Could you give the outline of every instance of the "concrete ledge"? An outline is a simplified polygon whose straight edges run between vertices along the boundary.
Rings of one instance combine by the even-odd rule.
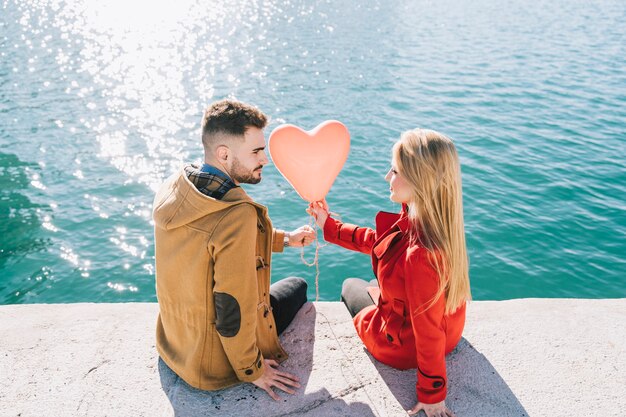
[[[381,416],[402,416],[415,401],[415,371],[398,371],[378,363],[367,354],[354,330],[348,313],[341,303],[308,303],[282,337],[290,356],[283,368],[300,376],[303,387],[293,396],[280,394],[283,400],[277,403],[249,383],[215,393],[192,389],[159,362],[154,347],[154,329],[158,306],[152,303],[123,304],[14,305],[0,308],[0,416]],[[448,406],[459,416],[626,416],[626,300],[523,299],[497,302],[474,302],[470,305],[464,338],[447,359],[449,381]]]

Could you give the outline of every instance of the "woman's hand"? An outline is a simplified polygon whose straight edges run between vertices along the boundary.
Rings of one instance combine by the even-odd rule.
[[[419,402],[411,409],[407,411],[409,415],[416,415],[422,410],[424,411],[427,417],[455,417],[454,413],[445,406],[445,401],[441,401],[441,402],[433,404],[427,404]]]
[[[294,375],[284,372],[278,371],[277,369],[279,365],[276,361],[269,359],[265,359],[265,369],[263,375],[252,383],[258,387],[266,391],[270,397],[279,402],[280,398],[272,389],[274,387],[283,391],[289,394],[294,394],[295,392],[293,388],[300,388],[299,378]]]
[[[316,236],[316,232],[309,225],[305,225],[293,231],[288,233],[289,242],[289,246],[299,247],[303,246],[307,246],[311,244],[315,240]]]
[[[311,203],[306,211],[309,214],[314,217],[317,224],[322,230],[326,221],[329,215],[329,210],[328,205],[325,199],[324,200],[318,201]]]

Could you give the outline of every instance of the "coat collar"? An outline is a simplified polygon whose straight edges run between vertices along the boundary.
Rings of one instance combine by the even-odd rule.
[[[391,213],[382,211],[377,214],[375,219],[376,225],[376,230],[379,237],[393,227],[397,226],[402,233],[407,233],[410,227],[410,223],[408,217],[408,207],[403,203],[401,213]]]
[[[373,253],[377,259],[381,259],[388,249],[393,246],[398,240],[407,235],[410,228],[410,222],[408,218],[408,212],[407,208],[404,204],[402,211],[398,213],[379,212],[376,217],[376,230],[379,240],[374,244]]]

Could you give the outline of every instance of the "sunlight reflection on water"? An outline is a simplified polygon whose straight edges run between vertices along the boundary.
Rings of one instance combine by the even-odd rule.
[[[621,2],[543,2],[530,10],[525,2],[480,1],[476,3],[412,1],[375,2],[211,1],[3,1],[0,19],[0,171],[9,227],[2,244],[0,302],[154,300],[151,199],[159,183],[183,163],[200,158],[199,123],[203,108],[215,98],[236,97],[256,104],[272,117],[268,131],[284,121],[310,128],[331,117],[348,124],[353,142],[350,157],[328,199],[349,220],[369,225],[377,209],[397,210],[386,198],[383,176],[389,162],[388,148],[401,131],[419,125],[444,131],[457,141],[463,165],[467,233],[472,259],[472,284],[478,299],[523,296],[597,296],[623,294],[624,212],[624,109],[626,103]],[[278,227],[291,228],[307,221],[302,203],[270,164],[262,186],[249,188],[250,194],[268,206]],[[322,298],[335,300],[344,276],[370,276],[367,259],[328,247],[322,252]],[[274,259],[275,278],[293,274],[312,277],[295,254]]]

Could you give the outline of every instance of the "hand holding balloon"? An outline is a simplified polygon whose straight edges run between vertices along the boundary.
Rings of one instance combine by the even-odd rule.
[[[278,170],[293,187],[301,198],[311,203],[307,212],[315,218],[318,225],[322,228],[328,216],[328,207],[324,199],[347,159],[350,146],[350,137],[347,127],[337,121],[331,120],[322,123],[311,131],[305,131],[295,125],[280,125],[269,135],[268,146],[273,162]],[[302,250],[301,257],[304,264],[316,267],[316,300],[319,300],[319,266],[318,259],[320,246],[318,241],[316,246],[314,262],[308,263],[304,258],[304,250]],[[305,246],[307,242],[307,236],[311,236],[312,231],[302,231],[303,235],[298,235],[301,240],[297,246]],[[290,236],[288,244],[293,244]]]
[[[316,236],[316,231],[308,225],[305,225],[287,234],[289,239],[289,246],[296,247],[308,246],[315,240]]]
[[[310,203],[308,209],[306,210],[308,214],[314,217],[316,222],[319,227],[323,230],[325,222],[329,216],[329,208],[327,203],[325,199],[321,200]]]

